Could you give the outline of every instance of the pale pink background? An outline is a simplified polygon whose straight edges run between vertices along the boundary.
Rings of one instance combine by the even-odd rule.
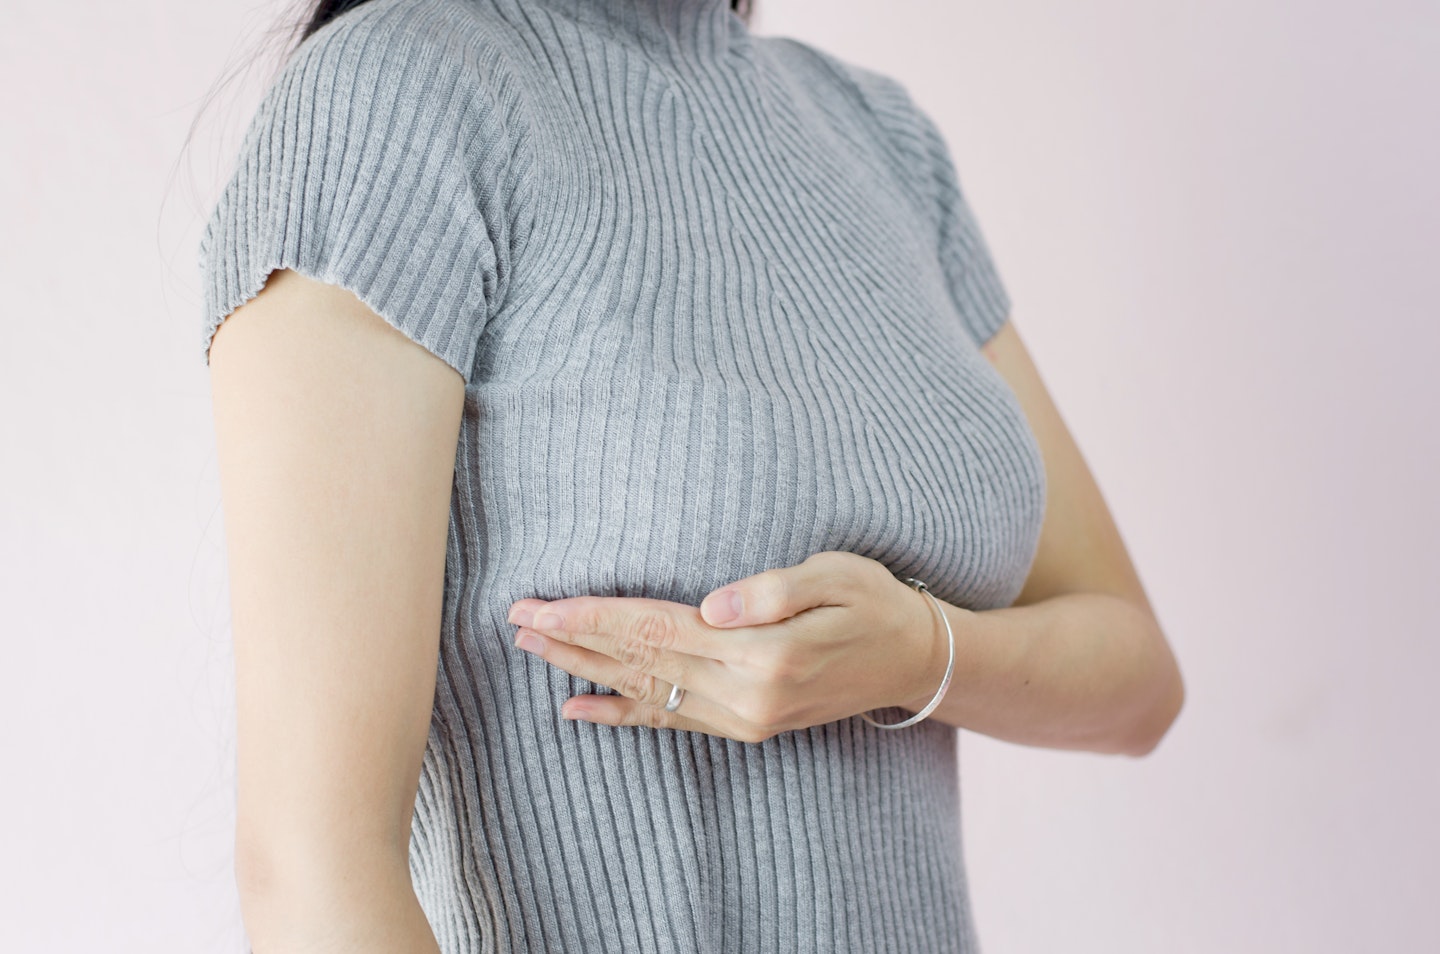
[[[1105,491],[1188,677],[1189,705],[1159,751],[1144,760],[1029,749],[962,732],[964,820],[975,907],[986,952],[1289,952],[1434,949],[1440,846],[1436,708],[1440,429],[1436,429],[1440,282],[1440,6],[1412,0],[1359,3],[1218,0],[1203,4],[764,0],[756,31],[794,35],[901,78],[941,124],[1015,303],[1014,317]],[[200,220],[269,61],[220,95],[183,166],[174,168],[191,115],[220,72],[248,53],[280,7],[269,4],[8,0],[0,43],[0,250],[5,342],[0,348],[0,604],[6,639],[0,693],[6,831],[0,875],[0,951],[241,951],[230,865],[232,753],[223,547],[193,258]]]

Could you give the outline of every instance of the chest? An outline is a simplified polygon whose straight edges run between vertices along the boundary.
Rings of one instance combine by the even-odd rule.
[[[658,81],[627,84],[633,100],[587,111],[553,103],[543,145],[547,190],[529,244],[518,259],[505,309],[488,324],[465,422],[476,455],[459,463],[500,502],[486,517],[486,531],[518,565],[560,560],[588,578],[586,590],[696,601],[716,585],[829,548],[855,551],[927,580],[937,595],[965,605],[1005,605],[1018,593],[1033,554],[1043,510],[1043,467],[1014,395],[964,335],[938,265],[932,230],[875,153],[858,147],[834,119],[784,96],[757,73],[756,83],[725,101]]]

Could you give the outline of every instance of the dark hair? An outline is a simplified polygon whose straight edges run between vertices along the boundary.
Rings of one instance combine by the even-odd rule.
[[[316,0],[304,21],[296,42],[301,43],[327,23],[349,10],[363,5],[369,0]],[[752,0],[730,0],[730,7],[748,22],[751,16]]]

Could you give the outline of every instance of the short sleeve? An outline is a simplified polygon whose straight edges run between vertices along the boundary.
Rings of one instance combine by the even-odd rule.
[[[988,246],[963,191],[952,153],[936,123],[914,100],[907,87],[891,75],[816,51],[851,79],[883,131],[885,148],[891,153],[900,176],[920,204],[922,217],[931,234],[945,280],[963,328],[979,347],[987,343],[1008,319],[1011,303]]]
[[[200,244],[205,362],[218,326],[240,305],[257,295],[273,269],[287,268],[348,289],[393,326],[453,367],[470,384],[479,337],[508,273],[507,200],[512,173],[502,106],[474,36],[443,20],[438,6],[374,5],[343,14],[307,39],[271,83],[246,131],[234,169],[207,222]]]
[[[940,261],[950,291],[962,321],[977,346],[985,345],[1008,319],[1011,303],[988,246],[962,189],[951,151],[933,120],[918,107],[914,110],[919,123],[925,160],[932,176],[933,204]]]

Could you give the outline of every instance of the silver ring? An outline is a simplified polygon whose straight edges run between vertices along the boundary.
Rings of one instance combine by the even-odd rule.
[[[677,685],[673,685],[668,699],[664,707],[665,711],[673,712],[677,710],[683,699],[685,693],[684,689]]]

